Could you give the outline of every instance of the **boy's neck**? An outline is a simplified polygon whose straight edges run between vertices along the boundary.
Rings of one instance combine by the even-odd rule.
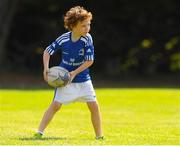
[[[74,42],[78,40],[80,39],[78,38],[82,37],[77,33],[72,31],[71,40]]]

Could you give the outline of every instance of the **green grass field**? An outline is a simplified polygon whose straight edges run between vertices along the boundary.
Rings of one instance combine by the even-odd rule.
[[[45,132],[45,137],[41,140],[37,140],[33,139],[33,135],[36,130],[44,112],[52,100],[53,94],[53,90],[0,90],[0,145],[10,145],[14,144],[18,145],[59,145],[63,144],[76,145],[115,145],[122,144],[161,145],[176,145],[180,144],[180,89],[148,89],[138,88],[120,89],[96,89],[97,96],[100,104],[103,118],[103,125],[105,140],[101,141],[94,140],[94,132],[90,120],[90,114],[86,105],[82,103],[76,103],[65,106],[62,107],[48,127]]]

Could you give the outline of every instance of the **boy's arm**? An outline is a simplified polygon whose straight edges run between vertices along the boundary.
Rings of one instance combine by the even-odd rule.
[[[49,68],[49,66],[50,54],[45,50],[43,54],[43,61],[44,71],[43,72],[44,80],[47,81],[47,75]]]
[[[78,74],[86,69],[92,65],[94,61],[93,60],[90,60],[86,61],[79,67],[75,70],[70,72],[71,79],[72,79]]]

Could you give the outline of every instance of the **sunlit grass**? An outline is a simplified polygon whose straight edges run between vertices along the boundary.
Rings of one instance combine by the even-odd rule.
[[[96,89],[97,97],[101,108],[103,119],[103,125],[105,140],[101,141],[94,140],[94,132],[90,120],[90,114],[86,105],[82,103],[75,103],[67,106],[63,106],[59,112],[55,116],[55,117],[46,130],[44,139],[38,140],[33,139],[33,135],[36,130],[44,112],[52,100],[53,96],[53,90],[0,90],[0,145],[6,144],[27,145],[50,145],[54,144],[58,145],[63,144],[97,145],[105,145],[110,144],[114,145],[123,144],[167,144],[171,145],[180,144],[179,140],[180,138],[180,89],[130,89]]]

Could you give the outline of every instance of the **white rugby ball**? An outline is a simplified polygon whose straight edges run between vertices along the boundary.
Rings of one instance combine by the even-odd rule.
[[[63,87],[67,85],[71,81],[69,72],[65,68],[58,66],[53,66],[55,67],[51,67],[48,72],[47,76],[48,78],[48,84],[52,87]]]

